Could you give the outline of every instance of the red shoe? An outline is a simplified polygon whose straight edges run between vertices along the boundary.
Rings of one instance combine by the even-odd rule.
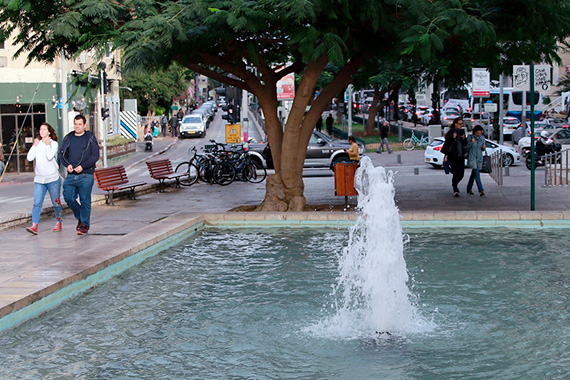
[[[79,219],[76,227],[76,231],[80,231],[79,230],[81,226],[82,225],[80,220]]]
[[[33,222],[31,227],[27,227],[26,230],[27,231],[35,235],[39,234],[38,233],[38,224]]]
[[[88,232],[88,227],[86,225],[82,224],[81,224],[77,232],[78,235],[86,235]]]
[[[62,222],[58,221],[55,225],[52,231],[55,232],[61,232],[62,230]]]

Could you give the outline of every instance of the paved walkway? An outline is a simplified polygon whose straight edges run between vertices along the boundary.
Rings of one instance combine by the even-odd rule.
[[[164,194],[153,191],[139,195],[136,201],[120,199],[116,206],[96,205],[92,211],[92,223],[89,236],[78,236],[74,229],[76,222],[72,215],[66,214],[63,219],[63,233],[52,233],[53,218],[42,216],[38,237],[26,232],[23,224],[0,231],[0,237],[3,246],[0,255],[0,318],[33,303],[61,288],[82,279],[139,250],[165,239],[195,223],[199,223],[201,213],[223,213],[218,217],[243,218],[227,211],[238,206],[259,204],[263,200],[266,183],[254,184],[237,182],[225,187],[200,183],[187,188],[176,189],[170,188]],[[570,191],[569,187],[545,188],[538,185],[536,189],[536,212],[530,212],[529,172],[523,165],[511,168],[509,177],[504,177],[504,186],[498,187],[488,175],[482,176],[487,195],[483,198],[462,193],[460,198],[452,198],[450,178],[442,171],[423,164],[423,151],[375,154],[368,154],[376,165],[382,165],[395,171],[396,200],[404,219],[491,219],[499,222],[504,219],[570,219]],[[352,211],[357,199],[349,198],[349,206],[343,207],[346,199],[334,196],[334,179],[321,171],[306,171],[316,176],[305,177],[305,193],[308,205],[323,205],[331,209],[345,209],[349,212],[322,212],[314,218],[344,220],[355,217]],[[30,181],[29,174],[14,179],[14,183]],[[126,164],[133,165],[143,157],[135,155]],[[276,218],[276,215],[255,215],[256,218]],[[294,218],[306,218],[306,216],[290,215]],[[464,191],[465,179],[460,190]],[[165,142],[164,149],[170,144]]]

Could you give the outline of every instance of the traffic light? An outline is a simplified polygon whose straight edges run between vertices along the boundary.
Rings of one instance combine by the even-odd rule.
[[[109,117],[109,108],[102,107],[101,110],[102,121],[103,120],[104,120]]]
[[[234,124],[235,120],[234,105],[230,104],[228,105],[226,105],[222,106],[222,110],[228,113],[223,115],[222,114],[222,119],[224,119],[228,121],[228,124]]]

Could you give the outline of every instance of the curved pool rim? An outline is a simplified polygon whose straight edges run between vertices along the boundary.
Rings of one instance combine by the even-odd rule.
[[[276,228],[280,227],[299,228],[331,228],[346,229],[357,220],[358,214],[354,212],[301,212],[279,213],[247,213],[228,212],[224,213],[178,213],[123,236],[119,244],[113,243],[112,252],[93,265],[93,256],[86,257],[86,265],[73,274],[64,276],[38,291],[34,291],[5,305],[0,305],[0,332],[13,328],[54,308],[66,301],[83,293],[151,257],[199,233],[205,228]],[[423,212],[401,212],[401,220],[403,229],[456,227],[461,228],[487,228],[498,227],[519,229],[524,228],[570,228],[570,212],[510,211],[481,211]]]

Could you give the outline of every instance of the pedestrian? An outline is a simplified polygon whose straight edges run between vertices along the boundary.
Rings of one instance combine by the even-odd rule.
[[[83,235],[87,234],[90,227],[91,201],[91,196],[94,179],[95,166],[100,156],[100,148],[96,139],[92,132],[86,130],[86,118],[82,115],[77,115],[74,119],[74,130],[65,136],[62,142],[59,152],[59,162],[66,167],[67,172],[67,176],[63,184],[63,193],[64,199],[78,221],[76,229],[78,235]],[[76,202],[79,196],[80,203]]]
[[[389,154],[393,153],[392,152],[388,142],[389,122],[385,120],[382,124],[380,128],[380,144],[377,150],[377,153],[381,153],[383,149],[384,143],[386,146],[386,148]]]
[[[0,142],[0,176],[3,174],[6,164],[4,155],[3,150],[3,144],[1,140]]]
[[[178,111],[176,116],[177,116],[178,121],[179,125],[182,121],[184,116],[184,113],[182,109],[178,109],[180,110]]]
[[[152,133],[153,137],[157,137],[159,133],[158,121],[155,117],[151,123],[151,125]]]
[[[349,135],[347,138],[348,142],[351,144],[350,148],[346,151],[348,154],[350,160],[354,162],[359,162],[359,148],[353,135]]]
[[[160,122],[161,126],[161,130],[163,137],[166,137],[167,127],[168,122],[168,118],[166,114],[166,112],[165,111],[161,117]]]
[[[62,231],[62,223],[61,221],[62,209],[60,197],[61,189],[61,181],[59,173],[59,166],[57,162],[58,143],[58,139],[54,129],[50,124],[44,122],[40,126],[39,132],[35,139],[27,155],[27,160],[31,162],[35,161],[34,194],[34,199],[32,211],[32,226],[25,229],[34,235],[38,235],[38,226],[41,212],[46,192],[49,192],[53,207],[56,219],[56,223],[53,228],[53,232],[58,232]]]
[[[472,169],[467,186],[467,193],[473,195],[472,187],[475,181],[481,197],[485,196],[484,190],[480,176],[480,170],[482,169],[483,157],[483,152],[486,148],[485,141],[483,134],[483,126],[477,125],[472,129],[472,134],[468,140],[468,167]]]
[[[333,124],[334,120],[332,116],[332,114],[329,114],[325,121],[326,125],[327,132],[330,137],[332,137],[333,128]]]
[[[170,126],[171,133],[172,137],[177,137],[178,133],[177,132],[179,121],[177,117],[178,116],[172,116],[169,121],[168,123]]]
[[[460,192],[459,191],[458,185],[464,176],[465,165],[464,164],[464,154],[466,150],[467,142],[465,131],[463,127],[464,122],[462,117],[458,117],[453,120],[453,122],[445,136],[445,141],[441,151],[444,155],[444,163],[446,163],[450,166],[450,170],[453,175],[452,178],[452,186],[454,194],[454,197],[458,197]]]
[[[322,130],[323,122],[322,116],[320,116],[316,124],[316,130],[319,132],[323,131]]]

